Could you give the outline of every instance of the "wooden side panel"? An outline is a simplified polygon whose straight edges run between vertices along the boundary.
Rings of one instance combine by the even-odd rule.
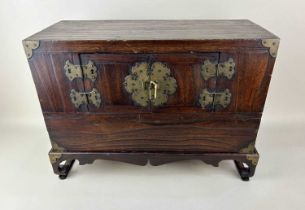
[[[271,78],[271,74],[273,66],[270,62],[274,63],[274,58],[270,57],[268,50],[264,49],[244,49],[239,54],[239,63],[237,67],[238,69],[238,88],[236,93],[237,97],[236,108],[235,112],[262,112],[266,97],[269,83]]]
[[[115,115],[103,114],[70,114],[48,113],[45,117],[46,122],[51,140],[55,142],[69,151],[93,151],[97,152],[106,151],[108,152],[113,151],[121,152],[126,151],[139,151],[153,152],[157,151],[198,152],[237,152],[255,140],[259,122],[260,114],[250,114],[246,113],[242,114],[222,113],[183,114],[140,114],[136,115],[132,114],[119,114]]]
[[[29,64],[31,69],[33,80],[34,80],[39,99],[43,112],[69,112],[86,111],[88,106],[84,105],[77,109],[75,108],[70,99],[70,90],[74,88],[79,91],[84,91],[84,87],[82,79],[76,79],[71,82],[66,76],[64,68],[65,62],[68,60],[75,64],[79,64],[79,59],[77,54],[67,53],[60,53],[56,54],[36,54],[29,60]]]

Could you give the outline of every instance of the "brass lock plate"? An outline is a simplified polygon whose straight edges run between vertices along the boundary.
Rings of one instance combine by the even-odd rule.
[[[101,99],[100,94],[97,90],[98,89],[93,88],[90,92],[79,92],[74,89],[71,90],[70,95],[71,101],[74,105],[77,109],[78,108],[82,105],[87,104],[92,104],[96,107],[99,108],[101,103]]]
[[[205,60],[203,65],[201,67],[201,74],[204,80],[206,81],[211,78],[219,76],[225,77],[228,79],[232,79],[233,76],[235,72],[235,63],[233,59],[231,58],[230,57],[227,61],[221,63],[213,62],[209,61],[211,60]]]
[[[208,109],[214,109],[215,106],[219,106],[219,105],[223,108],[225,108],[230,104],[231,100],[231,94],[228,88],[223,91],[216,91],[218,92],[213,91],[209,91],[207,88],[203,89],[201,95],[200,93],[199,102],[201,106],[204,110]]]
[[[76,65],[72,63],[68,60],[69,61],[66,61],[64,68],[65,69],[65,73],[68,79],[71,81],[78,78],[87,78],[94,82],[96,80],[97,76],[97,68],[92,61],[89,61],[88,64],[84,65]]]
[[[131,74],[125,77],[124,86],[126,91],[132,94],[132,100],[138,105],[144,107],[148,106],[150,102],[154,106],[158,106],[162,105],[166,103],[168,99],[168,95],[174,94],[176,90],[177,86],[176,79],[170,76],[171,72],[169,68],[164,63],[160,62],[155,62],[150,65],[148,62],[142,62],[140,63],[136,63],[131,69]]]

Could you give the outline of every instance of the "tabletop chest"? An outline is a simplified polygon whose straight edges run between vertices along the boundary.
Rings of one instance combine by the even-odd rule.
[[[54,172],[62,178],[66,178],[76,158],[80,164],[92,163],[96,159],[107,159],[142,165],[148,164],[157,165],[180,160],[197,159],[216,166],[223,160],[234,160],[242,179],[247,180],[254,175],[259,156],[255,148],[256,138],[279,43],[279,38],[257,25],[247,20],[175,20],[171,21],[62,21],[24,40],[24,47],[32,73],[52,147],[49,156]]]

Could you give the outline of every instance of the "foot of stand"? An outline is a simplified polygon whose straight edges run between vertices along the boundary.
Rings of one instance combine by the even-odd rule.
[[[68,175],[71,169],[72,168],[75,161],[76,160],[68,160],[70,161],[66,161],[63,165],[59,165],[58,167],[59,171],[59,177],[60,179],[64,179],[67,178]]]
[[[254,174],[255,169],[256,165],[254,165],[250,162],[245,163],[243,162],[238,161],[234,161],[237,169],[242,180],[245,181],[249,181],[249,178],[253,176]]]

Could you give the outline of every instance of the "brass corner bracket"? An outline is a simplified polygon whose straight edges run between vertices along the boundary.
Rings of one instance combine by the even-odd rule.
[[[52,149],[50,153],[49,152],[49,157],[51,164],[55,164],[61,157],[62,156],[62,152],[66,151],[65,150],[64,148],[60,146],[56,143],[52,141],[51,143],[52,145]]]
[[[39,41],[35,41],[25,40],[27,41],[23,41],[23,43],[24,49],[28,60],[29,59],[31,58],[33,54],[33,50],[38,48],[40,44]]]
[[[240,152],[241,153],[251,153],[251,154],[255,152],[255,144],[254,143],[250,143],[247,147],[241,149]]]
[[[247,154],[246,156],[247,160],[249,160],[252,164],[253,165],[257,165],[258,164],[258,160],[259,158],[257,154]]]
[[[275,58],[277,56],[277,52],[279,47],[280,40],[278,39],[263,39],[262,41],[262,45],[265,47],[269,48],[269,52],[271,56]]]

